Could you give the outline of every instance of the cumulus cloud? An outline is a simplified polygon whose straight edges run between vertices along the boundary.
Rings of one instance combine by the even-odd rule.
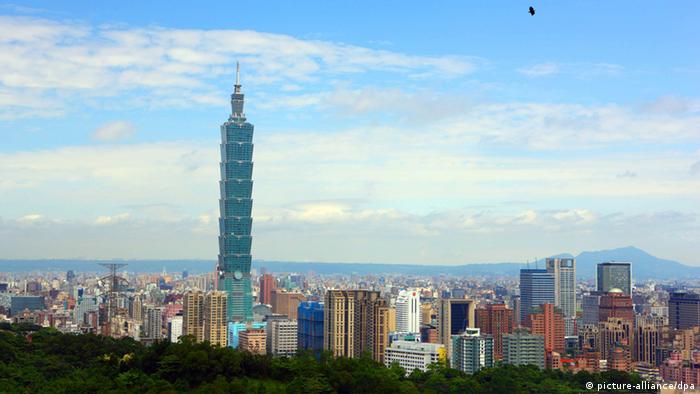
[[[105,124],[97,128],[91,135],[92,139],[105,142],[110,141],[115,141],[129,138],[133,135],[136,129],[132,123],[125,121],[113,121]]]

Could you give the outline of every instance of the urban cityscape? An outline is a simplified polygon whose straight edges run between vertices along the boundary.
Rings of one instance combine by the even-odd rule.
[[[83,392],[178,392],[197,389],[215,392],[496,392],[616,392],[620,383],[622,392],[689,392],[700,387],[700,278],[692,267],[664,260],[637,260],[632,248],[602,252],[581,265],[582,258],[550,249],[547,258],[525,258],[508,266],[463,265],[464,273],[447,272],[423,263],[421,273],[405,273],[388,263],[368,273],[345,262],[352,272],[315,272],[320,264],[294,263],[298,270],[275,260],[255,260],[257,189],[253,180],[258,151],[267,149],[258,140],[257,117],[265,117],[264,106],[256,106],[253,117],[245,114],[252,97],[266,97],[247,87],[247,77],[258,82],[260,65],[243,56],[226,70],[231,83],[228,115],[217,120],[220,129],[199,130],[218,137],[218,177],[208,177],[218,187],[218,217],[202,216],[201,223],[217,222],[218,235],[204,233],[218,244],[216,262],[179,260],[190,268],[173,270],[165,257],[160,271],[145,272],[134,258],[54,258],[84,268],[52,269],[52,260],[37,252],[38,260],[16,258],[15,250],[0,251],[0,392],[76,392],[83,363],[116,384],[112,388],[85,386]],[[375,221],[401,214],[388,210],[379,215],[358,213],[359,220]],[[700,241],[688,223],[687,249],[696,251]],[[154,228],[151,235],[163,245],[180,243]],[[98,217],[96,225],[123,220],[114,215]],[[300,246],[311,250],[326,241],[311,241]],[[349,233],[338,232],[351,244],[356,239]],[[669,271],[669,275],[653,277],[652,270]],[[42,269],[22,268],[40,260]],[[25,222],[43,220],[37,215],[24,217]],[[535,6],[526,17],[541,17]],[[226,105],[226,97],[219,97],[218,109]],[[18,372],[25,363],[34,372]],[[497,239],[503,232],[484,231]],[[36,387],[40,374],[47,384]],[[376,375],[358,369],[368,366]],[[10,82],[0,80],[0,90]],[[275,222],[265,216],[263,223]]]

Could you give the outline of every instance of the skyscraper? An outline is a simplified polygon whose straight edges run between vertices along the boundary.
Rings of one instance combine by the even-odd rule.
[[[252,160],[253,146],[252,142],[254,126],[246,121],[244,110],[244,96],[241,92],[240,73],[237,65],[236,81],[231,99],[232,112],[228,120],[221,127],[221,148],[220,215],[219,224],[220,228],[217,289],[227,293],[227,321],[253,321],[251,280],[250,271],[251,266],[252,186],[252,174],[253,164]]]
[[[385,350],[388,344],[388,336],[395,326],[394,322],[395,316],[387,301],[381,298],[379,291],[355,290],[328,290],[325,295],[324,302],[324,349],[332,352],[334,356],[357,358],[365,351],[370,352],[376,361],[382,362]]]
[[[602,292],[608,292],[616,288],[621,290],[625,295],[632,296],[631,285],[631,263],[627,262],[605,262],[597,265],[597,291]]]
[[[261,276],[259,280],[259,302],[262,304],[266,304],[270,305],[272,302],[272,293],[276,288],[276,280],[274,276],[266,273]]]
[[[200,291],[193,291],[185,294],[183,298],[183,334],[193,336],[196,342],[200,342],[204,340],[204,294]]]
[[[563,314],[552,304],[542,304],[539,308],[535,309],[533,313],[530,314],[528,319],[532,334],[541,335],[544,337],[544,346],[546,352],[554,352],[563,353],[565,349],[564,340],[565,334]]]
[[[467,299],[456,299],[441,299],[439,303],[438,310],[437,329],[440,342],[446,346],[447,350],[447,358],[451,357],[452,336],[461,334],[468,328],[474,328],[476,323],[475,320],[475,301]]]
[[[303,350],[312,350],[317,353],[323,350],[324,328],[324,304],[319,302],[311,301],[305,301],[300,304],[298,308],[298,349]]]
[[[532,309],[546,303],[555,304],[555,289],[554,276],[545,269],[520,269],[520,288],[521,306],[520,317],[521,325],[527,325],[527,317],[530,313]]]
[[[298,306],[307,299],[303,294],[296,292],[286,292],[278,289],[272,291],[270,303],[272,307],[272,312],[278,314],[286,315],[289,319],[296,320],[297,318],[297,312]]]
[[[401,290],[396,301],[396,330],[400,332],[406,332],[419,333],[420,331],[421,310],[420,297],[415,290]]]
[[[670,298],[668,303],[669,307],[669,326],[673,329],[685,329],[700,326],[700,294],[690,293],[683,291],[676,291],[671,293]]]
[[[225,348],[227,342],[227,330],[226,311],[227,295],[219,291],[213,291],[206,295],[204,302],[204,339],[208,341],[213,345],[218,345]]]
[[[513,310],[509,308],[504,304],[488,304],[485,309],[476,309],[476,325],[483,333],[492,335],[494,340],[494,355],[496,359],[502,359],[502,339],[504,334],[512,333],[514,326],[514,321]]]
[[[604,322],[608,320],[608,318],[622,318],[631,322],[635,322],[635,315],[631,296],[625,294],[619,289],[612,289],[611,291],[601,296],[600,295],[599,309],[599,321]]]
[[[573,321],[576,316],[576,304],[575,259],[571,258],[547,258],[546,263],[547,271],[554,276],[555,300],[554,304],[562,311],[565,321],[566,335],[574,335],[573,328],[574,326]]]

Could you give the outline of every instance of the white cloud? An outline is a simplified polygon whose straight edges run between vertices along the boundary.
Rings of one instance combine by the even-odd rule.
[[[518,69],[517,71],[527,76],[536,77],[555,74],[559,73],[560,69],[558,65],[553,63],[542,63],[544,64],[539,64],[528,67]]]
[[[563,63],[547,62],[517,69],[518,72],[529,77],[542,77],[559,74],[568,75],[582,79],[587,79],[595,77],[619,75],[624,69],[621,65],[606,63]]]
[[[105,225],[118,223],[129,219],[131,215],[128,213],[121,213],[116,215],[108,216],[106,215],[98,216],[96,220],[95,219],[95,224],[101,225]]]
[[[41,103],[20,98],[31,93],[39,96],[64,110],[60,95],[67,95],[73,99],[89,97],[109,98],[121,93],[138,91],[158,105],[168,105],[161,100],[171,98],[181,103],[193,96],[208,97],[221,84],[216,80],[224,75],[233,75],[233,65],[238,59],[242,62],[247,83],[285,85],[294,89],[294,84],[320,76],[371,71],[383,71],[407,74],[419,73],[450,78],[472,72],[476,67],[476,60],[451,56],[417,56],[332,42],[299,39],[286,35],[240,30],[169,29],[160,27],[134,28],[105,25],[98,26],[28,17],[0,16],[0,87],[8,93],[5,97],[0,90],[0,102],[19,96],[18,100],[8,103],[25,111],[42,109]],[[212,104],[208,98],[188,104]],[[13,115],[11,110],[0,113],[5,119]],[[161,95],[165,88],[170,95]],[[55,116],[51,111],[44,116]],[[41,116],[40,111],[30,113]]]
[[[94,140],[103,141],[113,141],[125,139],[133,136],[136,128],[132,123],[125,121],[114,121],[105,124],[96,129],[91,136]]]

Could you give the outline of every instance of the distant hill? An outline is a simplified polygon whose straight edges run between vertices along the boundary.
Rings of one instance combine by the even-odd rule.
[[[482,276],[517,276],[520,269],[526,266],[521,263],[477,263],[458,265],[432,265],[368,263],[335,263],[268,261],[255,260],[252,267],[258,270],[264,268],[271,272],[291,272],[306,273],[310,271],[320,274],[378,274]],[[632,272],[635,280],[657,279],[662,280],[669,279],[700,278],[700,267],[690,266],[675,261],[658,258],[632,246],[608,250],[583,252],[577,256],[577,277],[581,279],[594,278],[597,263],[609,261],[627,261],[632,263]],[[215,261],[211,260],[107,260],[103,261],[91,260],[0,260],[0,272],[62,271],[73,270],[81,272],[106,272],[105,268],[98,266],[103,262],[123,262],[128,264],[127,271],[132,272],[160,272],[164,268],[169,272],[179,272],[186,270],[193,274],[211,271],[215,268]],[[552,257],[575,257],[570,254],[559,254]],[[539,267],[544,268],[544,259],[537,262]],[[529,265],[534,268],[534,263]]]

